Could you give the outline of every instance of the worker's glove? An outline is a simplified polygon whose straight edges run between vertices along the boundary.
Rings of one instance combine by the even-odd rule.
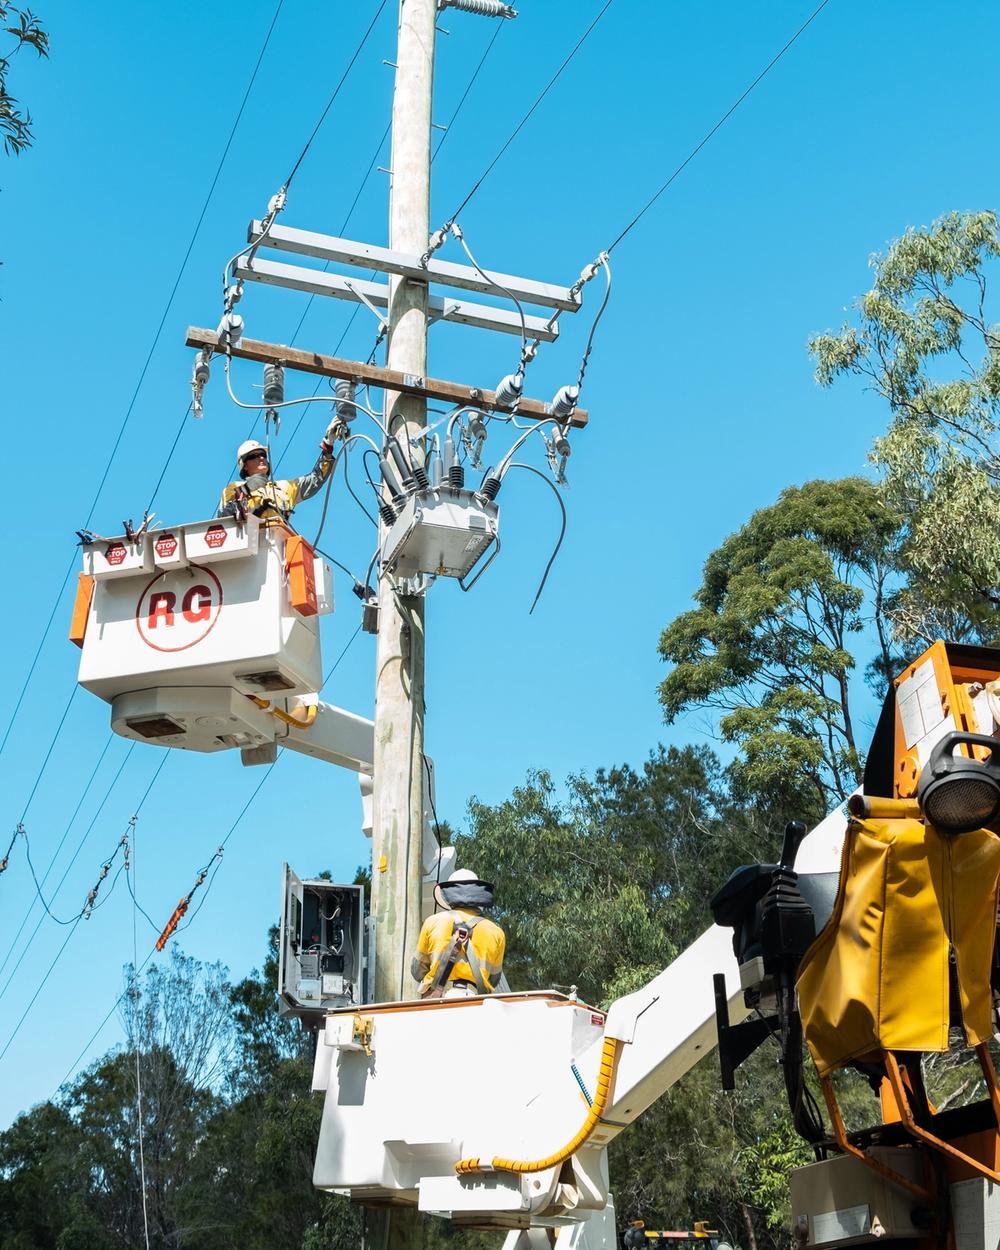
[[[321,442],[321,447],[325,455],[330,455],[333,447],[336,441],[344,436],[346,429],[345,425],[339,418],[335,418],[328,427]]]

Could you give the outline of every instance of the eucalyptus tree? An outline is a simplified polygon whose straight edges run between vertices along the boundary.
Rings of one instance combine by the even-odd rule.
[[[1000,525],[1000,329],[995,323],[991,285],[1000,274],[1000,232],[995,212],[948,213],[928,228],[910,229],[873,260],[874,284],[857,302],[857,317],[835,333],[817,334],[810,343],[819,383],[826,386],[850,374],[861,378],[889,405],[888,429],[875,443],[871,457],[882,472],[887,502],[905,521],[899,557],[905,578],[888,602],[888,613],[898,638],[913,649],[938,637],[992,643],[1000,637]]]
[[[884,618],[884,602],[892,586],[899,521],[874,484],[862,478],[814,482],[786,489],[775,503],[760,510],[708,557],[693,609],[681,614],[664,629],[659,646],[661,657],[672,666],[658,690],[667,723],[691,709],[709,709],[717,716],[720,738],[740,748],[734,775],[746,794],[802,807],[802,816],[818,815],[850,794],[859,779],[865,746],[856,731],[851,677],[856,666],[855,653],[870,628],[875,654],[868,671],[876,679],[893,669],[894,661]]]

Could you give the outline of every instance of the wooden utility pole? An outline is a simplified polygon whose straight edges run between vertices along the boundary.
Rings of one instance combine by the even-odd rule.
[[[376,1001],[413,997],[407,969],[419,933],[423,821],[422,791],[424,708],[424,599],[395,593],[390,575],[380,580],[375,697],[374,817],[372,906],[376,921]],[[421,254],[428,245],[431,109],[436,0],[401,0],[393,109],[389,247]],[[388,369],[422,376],[426,374],[428,285],[394,277],[390,284]],[[386,391],[388,427],[406,449],[425,424],[427,402],[421,397]]]
[[[390,576],[380,578],[375,693],[374,808],[372,891],[376,954],[375,998],[379,1002],[412,997],[416,988],[407,971],[420,928],[423,825],[424,716],[424,599],[395,593]],[[437,0],[400,0],[392,129],[389,247],[419,255],[426,251],[429,237],[431,112]],[[426,373],[428,285],[395,276],[390,282],[387,367],[423,377]],[[423,397],[385,392],[389,432],[398,436],[404,447],[425,425],[426,401]],[[414,1250],[422,1243],[420,1218],[413,1209],[390,1212],[375,1240],[389,1247]]]

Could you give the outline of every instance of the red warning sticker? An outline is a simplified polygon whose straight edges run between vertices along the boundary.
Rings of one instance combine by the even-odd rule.
[[[173,556],[177,549],[178,543],[174,534],[170,533],[165,533],[158,538],[154,544],[157,555],[162,558],[167,558]]]
[[[105,557],[107,563],[113,567],[117,567],[124,562],[127,553],[125,545],[121,543],[111,543],[106,550]]]
[[[220,524],[209,526],[205,534],[205,545],[212,549],[217,549],[222,547],[226,540],[227,536],[227,532],[224,526]]]
[[[603,1026],[606,1017],[598,1013],[591,1013],[591,1024],[599,1026]]]

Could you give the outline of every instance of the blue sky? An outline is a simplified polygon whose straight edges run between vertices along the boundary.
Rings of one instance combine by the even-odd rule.
[[[438,765],[439,814],[460,825],[469,795],[498,802],[535,766],[565,774],[643,758],[658,741],[703,740],[711,727],[699,714],[667,730],[656,702],[658,632],[688,603],[707,552],[788,484],[858,472],[885,413],[851,385],[820,392],[804,346],[809,333],[835,326],[868,282],[868,256],[913,223],[997,204],[997,164],[985,154],[981,118],[991,117],[1000,17],[992,5],[833,1],[614,254],[614,296],[598,333],[584,396],[592,424],[573,440],[568,536],[536,613],[526,613],[557,533],[556,503],[533,477],[509,478],[501,497],[504,552],[471,596],[440,583],[428,600],[427,743]],[[51,61],[17,60],[10,85],[35,116],[36,147],[0,164],[0,284],[9,493],[0,728],[6,727],[178,272],[274,9],[274,3],[82,6],[54,0],[40,8],[53,40]],[[811,12],[813,3],[690,5],[617,0],[459,220],[484,266],[567,284],[609,242]],[[187,324],[216,325],[221,268],[286,176],[378,5],[286,0],[92,518],[105,534],[142,512],[180,428],[155,504],[164,523],[208,515],[248,426],[214,373],[202,423],[185,419],[192,354],[182,345]],[[108,707],[81,691],[54,735],[74,686],[78,652],[64,640],[71,600],[66,592],[0,762],[0,830],[13,831],[52,746],[24,819],[36,868],[43,872],[68,829],[51,883],[81,848],[52,907],[63,918],[76,912],[163,758],[156,748],[109,741]],[[132,956],[132,906],[121,881],[105,906],[71,934],[39,917],[21,842],[0,882],[0,1006],[0,1052],[28,1009],[0,1064],[0,1123],[55,1091],[122,988],[122,963]],[[367,856],[354,777],[303,758],[284,757],[231,837],[207,902],[181,940],[196,958],[224,961],[238,977],[259,962],[277,909],[281,863],[349,880]],[[521,0],[521,16],[502,31],[434,164],[432,220],[438,225],[464,196],[596,12],[598,0]],[[232,757],[172,754],[143,803],[136,830],[137,897],[159,926],[188,889],[260,779]],[[395,7],[391,0],[295,179],[283,224],[337,234],[389,120]],[[517,362],[515,339],[438,324],[431,330],[430,373],[490,387]],[[447,121],[495,29],[490,21],[448,11],[438,46],[435,120]],[[527,391],[543,400],[575,376],[598,284],[583,313],[531,367]],[[252,287],[242,306],[250,336],[287,342],[307,297]],[[374,643],[358,637],[325,693],[332,702],[370,714]],[[338,488],[326,534],[331,550],[352,568],[366,564],[371,538],[353,502]],[[386,176],[372,173],[344,234],[386,243]],[[296,434],[290,417],[275,448],[293,473],[309,467],[328,414],[313,406]],[[295,343],[332,352],[351,316],[348,306],[315,300]],[[327,667],[356,630],[356,602],[340,578],[338,613],[323,624]],[[376,327],[360,313],[340,354],[367,356]],[[114,1013],[83,1061],[121,1037]],[[235,374],[243,395],[260,379],[249,364]],[[309,394],[312,382],[289,378],[289,395]],[[156,935],[139,928],[140,959]],[[298,514],[308,530],[318,504]]]

